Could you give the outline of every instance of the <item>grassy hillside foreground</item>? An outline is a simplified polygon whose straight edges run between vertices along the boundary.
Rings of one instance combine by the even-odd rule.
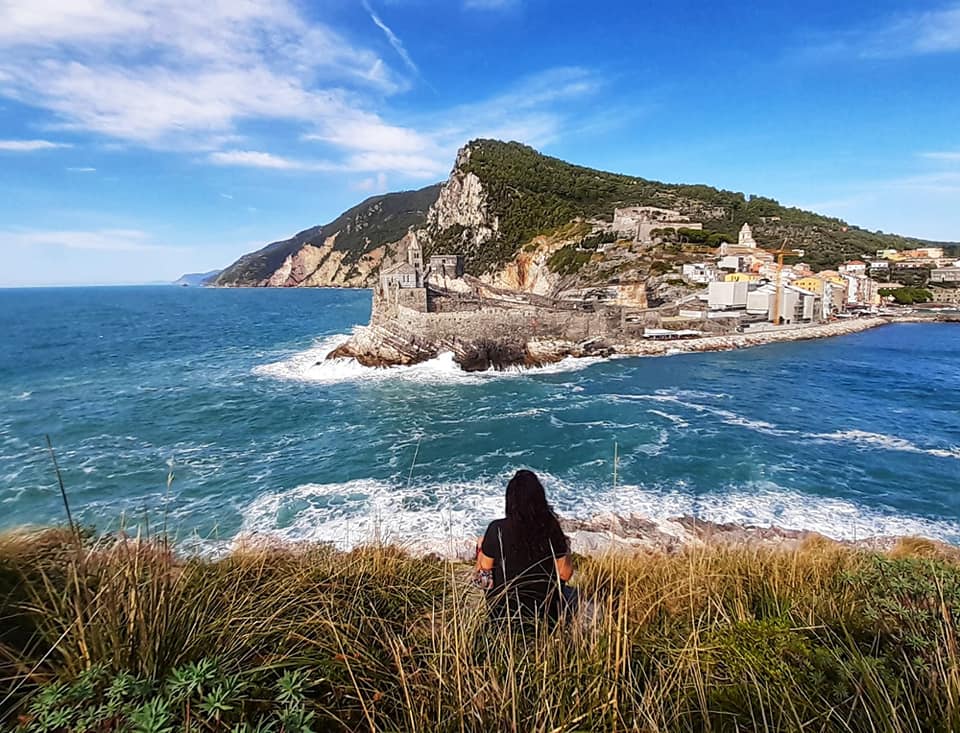
[[[960,617],[960,563],[924,541],[904,542],[891,554],[874,554],[816,541],[795,551],[708,548],[674,556],[581,559],[575,584],[594,602],[594,617],[526,636],[489,627],[478,592],[466,585],[467,567],[446,561],[417,559],[390,547],[342,553],[320,546],[238,551],[219,560],[177,559],[164,541],[78,542],[62,530],[0,538],[0,712],[8,729],[38,731],[237,731],[414,730],[435,731],[712,730],[899,731],[960,729],[960,667],[956,618]]]

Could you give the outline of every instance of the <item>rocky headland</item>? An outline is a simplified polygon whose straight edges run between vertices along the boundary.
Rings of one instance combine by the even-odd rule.
[[[613,285],[627,297],[636,289],[643,298],[666,301],[675,295],[670,272],[678,253],[635,252],[630,257],[619,247],[607,252],[600,245],[616,206],[663,206],[703,224],[704,230],[733,243],[742,224],[749,223],[760,247],[776,248],[785,240],[806,252],[806,261],[819,266],[833,266],[851,257],[868,257],[880,249],[922,246],[922,240],[860,229],[841,220],[781,205],[773,199],[696,185],[673,184],[591,169],[546,156],[520,143],[477,139],[460,148],[447,181],[416,190],[381,194],[369,198],[325,225],[309,227],[288,239],[274,242],[228,266],[212,283],[220,287],[373,287],[381,271],[402,260],[402,240],[413,229],[425,243],[424,256],[442,252],[464,256],[467,272],[492,285],[523,292],[554,296]]]
[[[351,358],[368,367],[408,366],[435,358],[442,353],[451,353],[455,361],[466,371],[540,367],[568,358],[624,356],[664,356],[687,353],[726,351],[784,342],[824,338],[855,333],[894,323],[949,321],[949,318],[927,317],[877,317],[848,319],[822,324],[678,340],[660,341],[639,338],[621,341],[602,338],[591,338],[577,341],[546,337],[532,333],[526,334],[500,335],[484,332],[490,317],[476,316],[476,324],[470,327],[471,314],[459,314],[467,324],[459,334],[432,335],[428,331],[413,331],[398,322],[359,327],[350,338],[327,355],[327,359]]]

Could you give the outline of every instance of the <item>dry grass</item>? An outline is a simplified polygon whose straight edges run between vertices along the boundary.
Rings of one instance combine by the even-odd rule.
[[[921,542],[902,542],[891,556],[859,552],[824,542],[809,543],[795,552],[741,548],[708,548],[671,556],[582,559],[575,583],[588,603],[579,617],[552,630],[494,629],[486,618],[481,597],[465,583],[467,568],[452,562],[418,559],[386,546],[341,553],[323,546],[246,550],[216,561],[178,558],[163,539],[77,544],[67,532],[53,531],[0,538],[0,713],[25,730],[294,730],[565,731],[836,730],[867,731],[948,730],[960,728],[960,682],[956,619],[960,609],[960,565]]]

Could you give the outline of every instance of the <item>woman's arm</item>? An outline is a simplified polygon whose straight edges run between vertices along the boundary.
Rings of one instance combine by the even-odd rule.
[[[574,567],[570,553],[556,558],[555,559],[555,564],[558,575],[561,581],[565,582],[570,580],[574,572]]]
[[[480,570],[488,571],[493,569],[494,560],[483,553],[482,548],[483,537],[478,537],[476,544],[476,558],[475,571],[479,572]]]
[[[478,547],[477,555],[477,559],[475,567],[475,571],[489,571],[493,569],[494,565],[494,559],[485,555]]]

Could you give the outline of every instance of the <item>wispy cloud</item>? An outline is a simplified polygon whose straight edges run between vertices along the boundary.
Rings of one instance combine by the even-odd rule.
[[[464,0],[463,6],[467,9],[476,10],[501,10],[513,7],[519,5],[519,0]]]
[[[327,25],[305,18],[291,0],[195,3],[190,0],[166,0],[161,3],[143,3],[132,0],[94,0],[64,4],[55,0],[34,0],[30,3],[0,3],[0,94],[49,111],[60,127],[94,132],[120,140],[155,147],[215,149],[236,139],[241,123],[250,120],[326,121],[330,126],[363,111],[365,94],[392,94],[408,85],[375,52],[351,42]]]
[[[385,192],[387,188],[388,179],[385,173],[380,173],[375,176],[362,179],[351,186],[352,190],[375,193]]]
[[[921,157],[933,160],[947,162],[960,162],[960,151],[936,151],[932,152],[926,152],[921,154]]]
[[[67,167],[65,171],[76,173],[91,173],[96,171],[96,167]]]
[[[0,231],[0,247],[51,247],[80,250],[111,252],[140,252],[175,249],[154,243],[148,232],[132,229],[100,229],[96,230],[14,230]]]
[[[0,151],[17,152],[32,152],[36,151],[72,147],[67,143],[62,143],[36,139],[34,140],[0,140]]]
[[[401,39],[366,0],[365,9],[398,56],[397,71],[373,49],[304,13],[296,0],[195,3],[191,0],[144,3],[134,0],[92,0],[64,5],[57,0],[12,3],[0,1],[0,94],[47,112],[46,127],[107,137],[105,144],[186,152],[206,164],[284,171],[346,172],[423,179],[443,177],[457,147],[473,136],[503,137],[543,147],[560,137],[575,117],[585,118],[580,102],[601,87],[601,81],[587,69],[554,68],[517,80],[502,93],[468,105],[402,114],[387,111],[386,98],[407,89],[418,68]],[[510,3],[489,1],[473,4],[493,9]]]
[[[960,194],[960,171],[944,171],[940,172],[921,174],[889,180],[884,183],[887,187],[907,189],[937,193],[955,193]]]
[[[363,6],[369,15],[374,24],[382,30],[390,44],[404,63],[410,70],[419,75],[419,69],[410,56],[403,43],[400,39],[372,8],[367,0],[363,0]]]
[[[538,147],[546,146],[561,137],[573,118],[584,121],[582,102],[603,89],[603,81],[590,70],[580,67],[558,67],[523,78],[506,90],[485,100],[451,109],[445,116],[446,126],[435,134],[437,138],[447,143],[478,137],[486,137],[520,141]]]
[[[326,164],[303,161],[276,155],[267,152],[247,150],[229,150],[210,153],[209,160],[216,165],[248,167],[278,170],[330,170],[332,166]]]
[[[811,59],[832,59],[838,57],[860,59],[886,59],[933,54],[960,52],[960,4],[955,2],[939,9],[907,12],[889,16],[877,22],[866,24],[859,28],[822,38],[804,50],[801,56]]]
[[[263,151],[243,150],[214,151],[208,155],[208,160],[216,165],[266,169],[282,171],[357,172],[378,171],[382,173],[386,171],[399,172],[406,176],[416,178],[434,178],[450,163],[441,163],[428,155],[402,154],[376,151],[360,153],[348,156],[343,161],[303,160],[278,155]]]

